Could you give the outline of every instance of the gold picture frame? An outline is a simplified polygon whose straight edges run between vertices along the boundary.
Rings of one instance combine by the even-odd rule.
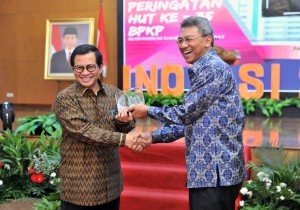
[[[74,47],[81,44],[94,44],[94,18],[72,18],[70,19],[47,19],[46,24],[46,35],[45,58],[44,79],[49,80],[74,80],[73,72],[68,60],[69,55]],[[70,50],[67,49],[70,48]]]

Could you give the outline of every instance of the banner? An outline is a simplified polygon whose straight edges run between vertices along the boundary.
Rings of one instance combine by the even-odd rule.
[[[123,0],[123,6],[123,89],[133,87],[142,82],[144,86],[155,86],[160,91],[166,82],[170,91],[165,91],[169,93],[182,81],[184,90],[188,90],[190,86],[187,76],[188,65],[186,64],[179,51],[176,42],[179,33],[181,20],[189,16],[203,16],[210,20],[214,28],[215,46],[224,50],[224,56],[233,52],[237,54],[235,61],[231,65],[240,89],[249,92],[256,92],[256,96],[266,92],[299,92],[300,86],[300,23],[299,19],[300,11],[299,4],[284,10],[292,13],[285,12],[277,13],[271,11],[275,1],[214,0],[184,0],[180,1],[174,0],[157,1],[135,0]],[[142,68],[146,74],[140,80]],[[179,65],[184,73],[180,72]],[[151,68],[153,71],[151,77]],[[157,75],[153,72],[157,71]]]

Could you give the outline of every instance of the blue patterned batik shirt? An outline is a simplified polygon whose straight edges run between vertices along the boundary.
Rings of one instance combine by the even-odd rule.
[[[155,131],[151,132],[153,143],[166,142],[171,142],[183,136],[185,137],[186,145],[187,188],[217,187],[217,173],[219,173],[220,183],[221,186],[231,186],[242,182],[246,176],[243,150],[242,133],[244,125],[244,114],[236,82],[230,67],[211,49],[198,60],[193,65],[188,71],[191,87],[184,97],[184,104],[172,107],[149,107],[148,111],[148,115],[153,118],[164,124],[164,126]]]

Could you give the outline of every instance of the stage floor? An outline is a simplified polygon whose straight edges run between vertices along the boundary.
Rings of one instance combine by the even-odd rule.
[[[283,117],[279,118],[275,117],[274,118],[258,117],[248,116],[250,117],[246,117],[245,130],[244,128],[243,138],[244,144],[252,147],[256,147],[261,145],[265,142],[270,142],[274,145],[278,146],[282,145],[286,148],[293,149],[300,149],[300,118],[289,118]],[[13,124],[13,131],[17,126],[18,124],[16,120],[17,119],[24,116],[34,116],[36,112],[41,115],[51,112],[51,106],[16,105],[15,108],[15,121]],[[135,131],[151,131],[163,125],[154,120],[149,118],[144,118],[146,119],[137,120]],[[2,120],[0,123],[0,128],[2,131]],[[180,139],[179,142],[184,141],[183,139]]]

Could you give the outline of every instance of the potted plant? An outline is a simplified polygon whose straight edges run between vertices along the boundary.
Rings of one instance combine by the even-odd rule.
[[[36,135],[40,135],[44,132],[45,136],[61,136],[62,132],[60,124],[57,119],[54,113],[53,112],[43,115],[27,116],[20,118],[16,120],[21,124],[16,128],[15,133],[20,133],[27,136]]]
[[[53,136],[47,136],[42,133],[40,138],[29,141],[20,133],[13,133],[8,130],[4,136],[0,135],[0,203],[6,203],[12,200],[28,198],[43,198],[44,196],[59,195],[59,183],[58,170],[60,159],[60,143],[61,137]],[[35,203],[39,201],[34,200]]]
[[[288,98],[280,100],[273,99],[269,98],[263,98],[257,99],[253,98],[247,99],[242,98],[242,104],[244,111],[246,115],[254,115],[270,117],[276,116],[277,117],[285,116],[292,117],[300,117],[300,98]],[[148,94],[147,92],[144,92],[145,105],[161,107],[164,106],[171,106],[183,104],[184,93],[179,96],[175,96],[169,95],[165,96],[160,92],[155,95]]]
[[[183,94],[179,96],[173,96],[171,95],[163,96],[162,93],[159,93],[155,95],[151,95],[146,92],[145,94],[144,92],[145,104],[148,105],[161,107],[164,106],[171,106],[183,104],[183,98],[184,94]]]
[[[278,100],[269,98],[264,98],[256,99],[250,98],[252,99],[242,99],[242,102],[243,108],[246,114],[249,115],[253,114],[258,115],[263,115],[267,117],[276,116],[280,117],[287,114],[287,109],[291,109],[294,111],[287,116],[298,117],[300,116],[300,98],[287,98],[282,100]],[[285,110],[285,112],[282,111]]]
[[[33,157],[39,150],[39,145],[37,140],[31,141],[26,141],[24,136],[20,134],[12,133],[11,131],[7,130],[4,137],[0,135],[0,195],[0,202],[4,202],[10,199],[17,199],[27,197],[32,193],[32,184],[31,184],[27,169]]]
[[[268,144],[267,144],[255,149],[253,157],[256,158],[256,163],[250,160],[247,166],[257,175],[253,179],[245,182],[243,188],[239,191],[243,198],[240,202],[240,208],[243,210],[278,210],[276,209],[284,210],[293,210],[300,209],[300,157],[298,154],[291,157],[283,147],[276,148]]]

